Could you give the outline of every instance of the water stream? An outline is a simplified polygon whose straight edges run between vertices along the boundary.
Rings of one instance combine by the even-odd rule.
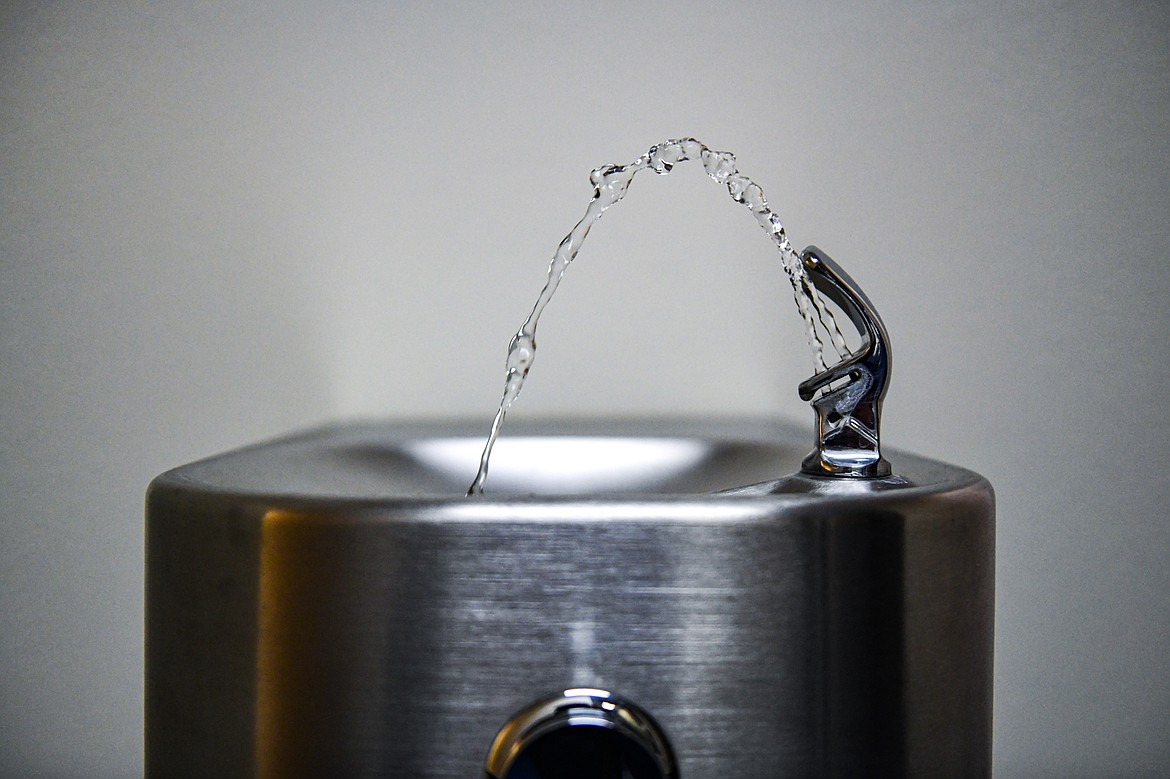
[[[635,175],[647,168],[661,175],[668,174],[679,163],[699,159],[708,177],[725,187],[733,200],[747,207],[778,249],[783,269],[791,282],[797,307],[802,317],[815,368],[818,372],[825,370],[824,345],[817,327],[818,321],[829,337],[833,348],[841,357],[849,353],[844,338],[833,316],[810,282],[798,253],[793,249],[779,217],[769,208],[762,189],[737,169],[735,156],[729,152],[712,150],[692,137],[666,141],[656,145],[628,165],[604,165],[592,171],[590,177],[594,192],[584,215],[559,244],[549,265],[547,279],[531,311],[511,340],[507,352],[505,388],[482,453],[478,473],[468,491],[468,495],[481,494],[487,477],[491,454],[507,414],[523,387],[536,353],[536,331],[539,320],[569,266],[577,256],[588,233],[605,211],[625,196]]]

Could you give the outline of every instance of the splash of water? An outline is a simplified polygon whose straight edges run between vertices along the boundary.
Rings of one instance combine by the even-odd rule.
[[[507,352],[505,388],[482,454],[478,472],[467,494],[481,494],[486,480],[491,454],[507,413],[521,391],[535,356],[537,323],[569,266],[576,257],[588,233],[605,211],[624,197],[634,176],[640,171],[647,168],[661,175],[667,174],[679,163],[699,158],[707,175],[717,183],[725,185],[732,199],[747,207],[778,249],[782,266],[792,285],[796,303],[803,320],[815,367],[818,372],[826,369],[823,343],[817,329],[818,321],[829,335],[834,350],[842,356],[848,353],[848,348],[831,312],[817,293],[806,273],[799,255],[793,248],[778,216],[769,208],[762,189],[738,171],[734,155],[729,152],[712,150],[694,138],[668,140],[653,147],[628,165],[604,165],[592,171],[589,178],[595,190],[584,215],[560,243],[550,263],[546,282],[532,310],[511,340]]]

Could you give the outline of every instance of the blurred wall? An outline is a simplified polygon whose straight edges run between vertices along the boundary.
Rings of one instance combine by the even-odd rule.
[[[967,465],[989,476],[999,495],[996,763],[1000,776],[1149,776],[1170,774],[1170,521],[1167,348],[1170,244],[1170,13],[1165,3],[734,3],[478,3],[5,3],[0,13],[0,765],[4,776],[129,776],[141,771],[142,492],[158,471],[247,442],[341,416],[491,415],[501,384],[505,343],[531,305],[557,242],[584,211],[592,166],[631,160],[656,141],[688,134],[737,153],[741,169],[762,185],[798,247],[815,242],[840,261],[876,301],[893,335],[897,360],[885,418],[887,443]],[[516,413],[773,413],[808,421],[794,386],[812,370],[775,255],[748,214],[691,166],[644,180],[598,226],[541,326],[541,354]]]

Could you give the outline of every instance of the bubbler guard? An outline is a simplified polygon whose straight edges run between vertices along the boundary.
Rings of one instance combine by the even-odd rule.
[[[815,246],[809,246],[799,255],[812,286],[843,310],[862,337],[861,345],[835,365],[803,381],[798,387],[801,400],[810,401],[817,416],[816,448],[802,463],[802,473],[812,475],[857,478],[885,477],[891,474],[890,464],[883,458],[880,448],[880,409],[891,371],[891,358],[888,333],[873,304],[849,275],[826,254]]]

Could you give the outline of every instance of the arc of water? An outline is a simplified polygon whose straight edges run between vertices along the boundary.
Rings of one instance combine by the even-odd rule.
[[[712,150],[694,138],[672,139],[658,144],[628,165],[604,165],[593,170],[589,176],[595,190],[584,215],[558,245],[548,269],[547,279],[531,311],[509,343],[504,392],[481,456],[479,470],[467,494],[481,494],[487,476],[491,454],[507,413],[519,394],[531,367],[536,351],[536,330],[540,317],[593,226],[605,211],[624,197],[634,177],[639,171],[648,168],[661,175],[667,174],[679,163],[700,158],[707,176],[726,187],[733,200],[746,206],[779,250],[782,266],[792,285],[794,297],[801,315],[817,373],[826,370],[823,344],[817,329],[818,322],[828,335],[832,346],[840,358],[849,353],[844,337],[833,316],[809,279],[799,254],[793,249],[780,219],[769,207],[761,187],[738,171],[734,154]]]

